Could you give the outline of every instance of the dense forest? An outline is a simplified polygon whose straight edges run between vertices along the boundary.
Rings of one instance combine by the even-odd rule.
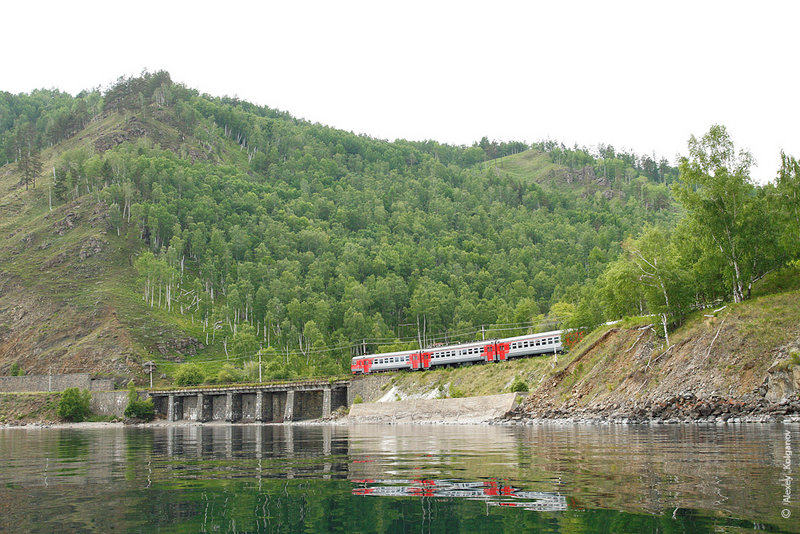
[[[354,353],[560,327],[586,327],[626,315],[652,313],[660,315],[665,334],[691,310],[725,300],[745,300],[757,278],[796,259],[799,253],[798,162],[786,155],[777,182],[756,187],[749,176],[750,155],[736,152],[723,126],[689,142],[689,154],[676,169],[665,160],[600,146],[595,150],[548,141],[532,143],[481,140],[470,147],[401,140],[390,142],[295,119],[287,113],[229,98],[212,97],[174,83],[166,71],[119,79],[109,87],[70,95],[51,89],[16,95],[0,92],[0,154],[18,169],[26,188],[50,186],[53,204],[75,202],[87,196],[108,207],[109,231],[140,244],[131,252],[140,296],[150,307],[193,318],[202,344],[221,348],[217,354],[237,365],[226,370],[231,376],[251,368],[258,354],[267,362],[267,377],[341,374]],[[65,143],[94,122],[116,116],[128,134],[118,139],[94,139],[92,143]],[[537,158],[537,172],[511,172],[521,156]],[[40,151],[61,146],[52,169],[41,169]]]

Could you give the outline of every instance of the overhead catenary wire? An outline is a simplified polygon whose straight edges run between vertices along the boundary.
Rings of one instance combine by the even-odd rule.
[[[274,350],[278,356],[304,357],[308,354],[316,355],[334,352],[350,353],[353,349],[362,347],[365,342],[370,345],[385,346],[399,344],[406,344],[417,340],[416,336],[407,338],[366,338],[360,341],[338,346],[313,349],[303,352],[295,349],[289,350],[274,347],[270,347],[255,352],[237,356],[202,359],[193,358],[188,362],[193,363],[228,362],[233,361],[254,361],[258,359],[259,353],[263,354],[270,349]],[[520,323],[501,323],[490,325],[483,325],[479,328],[467,329],[454,332],[442,332],[427,337],[435,344],[437,339],[442,339],[446,336],[454,341],[454,344],[460,344],[468,341],[455,341],[455,338],[478,334],[483,330],[486,334],[504,332],[559,324],[561,318],[554,317],[544,321],[540,321]],[[159,365],[167,366],[178,365],[184,362],[160,362]],[[429,348],[430,344],[422,348]]]

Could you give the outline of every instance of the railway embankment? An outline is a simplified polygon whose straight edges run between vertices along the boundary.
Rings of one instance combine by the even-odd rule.
[[[506,417],[506,421],[523,422],[550,420],[640,423],[645,422],[747,422],[800,421],[800,308],[797,304],[800,292],[791,291],[761,297],[712,312],[697,313],[670,335],[670,346],[646,320],[605,328],[588,338],[530,394],[526,400]]]
[[[641,318],[602,328],[589,335],[568,355],[528,358],[497,364],[476,365],[462,368],[410,373],[382,374],[357,378],[354,382],[364,401],[390,405],[407,400],[480,396],[509,392],[515,382],[522,381],[531,391],[522,403],[493,422],[511,424],[531,424],[542,421],[639,423],[800,421],[800,305],[800,290],[758,297],[714,311],[697,312],[670,335],[670,346],[660,333],[659,326]]]

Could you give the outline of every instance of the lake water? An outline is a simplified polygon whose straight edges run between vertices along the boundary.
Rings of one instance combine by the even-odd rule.
[[[750,425],[732,426],[546,426],[522,427],[474,426],[345,426],[223,425],[85,429],[0,429],[0,531],[18,532],[471,532],[610,532],[800,532],[800,425]]]

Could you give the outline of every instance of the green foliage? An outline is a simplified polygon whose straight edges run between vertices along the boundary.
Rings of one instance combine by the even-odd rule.
[[[547,315],[554,303],[575,305],[575,321],[586,327],[600,320],[594,292],[585,289],[619,253],[623,237],[639,232],[645,222],[668,222],[673,218],[667,186],[677,175],[666,163],[601,146],[599,158],[584,148],[548,142],[533,145],[484,139],[468,148],[431,142],[383,141],[297,120],[285,113],[229,98],[212,98],[174,83],[167,72],[146,73],[117,80],[104,94],[90,91],[74,97],[51,90],[8,96],[8,113],[0,114],[0,143],[13,160],[16,126],[24,120],[35,126],[36,139],[58,144],[102,116],[111,130],[127,119],[140,121],[154,134],[97,153],[92,143],[74,143],[55,160],[54,195],[65,202],[95,192],[108,206],[108,223],[120,236],[143,244],[134,261],[140,294],[154,315],[171,314],[176,322],[193,325],[195,338],[207,337],[211,354],[228,353],[235,362],[249,361],[262,345],[282,346],[282,357],[264,361],[264,379],[338,373],[347,368],[351,344],[370,339],[405,348],[415,345],[418,329],[423,336],[447,332],[449,341],[476,338],[475,327],[529,322]],[[463,339],[450,336],[452,331],[464,331]]]
[[[460,389],[456,387],[452,386],[449,389],[449,397],[452,398],[461,398],[465,397],[465,393]]]
[[[669,327],[680,323],[692,308],[730,299],[737,302],[750,298],[754,282],[777,269],[766,281],[769,288],[791,288],[792,259],[799,253],[800,220],[797,216],[798,164],[793,158],[783,155],[778,185],[755,186],[749,175],[752,159],[749,153],[736,150],[724,127],[715,125],[700,139],[692,137],[689,142],[689,156],[681,159],[680,178],[673,186],[674,194],[686,210],[686,214],[673,229],[647,225],[637,238],[623,242],[623,256],[609,264],[597,280],[594,291],[607,319],[614,319],[629,315],[656,314],[662,326],[658,333],[669,343]]]
[[[528,392],[529,390],[528,384],[520,378],[516,378],[510,387],[510,392]]]
[[[58,416],[69,421],[78,422],[84,421],[90,415],[90,409],[91,393],[87,390],[81,390],[78,388],[67,388],[62,394],[58,405],[57,412]]]
[[[354,397],[353,402],[353,404],[360,404],[364,402],[364,401],[361,395],[359,394],[358,394]]]
[[[244,381],[251,382],[258,382],[259,378],[259,361],[249,361],[245,362],[241,373]],[[262,365],[262,379],[263,377],[263,363]]]
[[[154,406],[152,398],[140,400],[139,396],[134,384],[131,382],[128,389],[128,403],[124,411],[124,415],[125,417],[138,419],[146,421],[150,421],[154,418],[155,414]]]
[[[779,226],[782,230],[779,237],[782,245],[790,259],[797,260],[800,256],[800,162],[793,157],[781,152],[781,164],[775,189],[775,195],[779,209],[778,214]]]
[[[215,375],[207,378],[206,382],[210,384],[228,384],[242,382],[244,381],[245,375],[242,370],[228,363],[226,363]],[[257,374],[257,367],[256,372]]]
[[[281,362],[276,360],[271,362],[264,367],[263,374],[265,380],[287,380],[295,377],[296,376],[292,369],[285,365]]]
[[[180,366],[174,377],[174,381],[177,386],[192,386],[201,384],[203,382],[204,376],[203,372],[198,365],[192,363],[188,363]]]
[[[290,119],[283,114],[237,101],[203,97],[180,102],[179,115],[194,107],[193,122],[205,124],[204,146],[215,146],[224,166],[215,157],[189,162],[170,151],[146,144],[124,144],[105,153],[90,172],[89,160],[70,155],[62,165],[82,174],[111,175],[108,197],[112,227],[131,225],[151,249],[135,261],[143,297],[152,307],[190,309],[215,344],[221,336],[231,357],[251,357],[265,341],[303,354],[298,366],[285,360],[283,374],[329,372],[343,368],[350,351],[330,351],[330,347],[376,337],[406,345],[417,329],[408,327],[419,319],[426,332],[441,332],[469,325],[531,321],[557,300],[572,301],[585,281],[596,276],[617,251],[623,234],[658,214],[634,200],[610,204],[604,196],[584,196],[542,189],[531,175],[482,171],[471,166],[480,159],[526,156],[524,144],[484,141],[473,150],[430,143],[388,143]],[[128,88],[148,85],[149,74],[141,79],[121,79],[107,94],[112,109],[134,110],[126,100]],[[577,169],[595,163],[588,151],[548,147],[553,158]],[[248,148],[249,167],[238,158],[239,149]],[[618,180],[620,190],[635,186]],[[619,160],[622,175],[628,163]]]
[[[779,264],[781,255],[775,237],[778,233],[773,203],[768,201],[766,190],[757,190],[750,177],[750,168],[753,163],[752,155],[745,151],[737,151],[724,126],[714,125],[700,140],[692,136],[689,142],[689,156],[681,159],[680,178],[673,189],[675,196],[686,210],[687,223],[692,227],[701,261],[718,263],[725,266],[720,273],[736,303],[749,297],[753,281]]]
[[[22,371],[18,362],[14,362],[11,366],[10,371],[10,376],[20,376],[24,375],[24,371],[23,370]]]

